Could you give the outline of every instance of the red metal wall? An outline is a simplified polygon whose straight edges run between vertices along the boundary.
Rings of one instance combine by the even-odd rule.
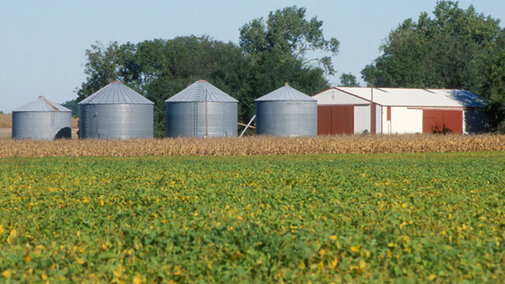
[[[318,108],[318,129],[317,134],[320,135],[348,134],[354,134],[354,106],[350,105],[332,105],[328,106],[324,105],[320,105]]]
[[[423,133],[446,133],[463,134],[463,112],[460,110],[423,110]]]

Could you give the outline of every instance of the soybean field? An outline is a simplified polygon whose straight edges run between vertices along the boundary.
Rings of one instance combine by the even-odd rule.
[[[504,282],[505,275],[505,152],[481,152],[476,153],[331,154],[327,155],[216,157],[58,157],[32,158],[10,157],[0,159],[0,280],[15,282],[125,282],[142,283],[165,282],[327,282],[370,281],[447,282],[461,281],[482,282]]]

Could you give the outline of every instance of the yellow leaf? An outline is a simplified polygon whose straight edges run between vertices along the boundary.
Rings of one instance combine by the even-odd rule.
[[[10,278],[12,275],[10,271],[11,270],[5,270],[2,274],[2,276],[6,278]]]
[[[360,260],[359,265],[360,269],[363,270],[364,270],[366,266],[366,262],[364,260]]]
[[[44,272],[41,276],[41,278],[43,281],[47,280],[48,277]]]
[[[361,245],[359,244],[356,246],[351,246],[351,251],[356,253],[359,252]]]
[[[132,281],[133,284],[140,284],[142,283],[142,279],[141,277],[137,275],[137,276],[134,277]]]
[[[429,280],[432,281],[436,278],[436,275],[434,274],[430,274],[428,277]]]
[[[335,235],[331,235],[329,238],[331,239],[329,240],[337,240],[338,238],[339,237]]]

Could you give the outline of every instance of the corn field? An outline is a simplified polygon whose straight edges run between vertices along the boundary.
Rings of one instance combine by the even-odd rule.
[[[81,140],[36,141],[28,140],[0,140],[0,157],[14,157],[77,156],[236,156],[259,155],[333,154],[342,153],[412,153],[435,152],[464,152],[501,151],[505,150],[505,135],[477,135],[473,136],[451,135],[357,135],[355,136],[327,136],[295,138],[268,137],[218,138],[201,139],[197,138],[152,139],[116,140],[97,140],[93,139]]]

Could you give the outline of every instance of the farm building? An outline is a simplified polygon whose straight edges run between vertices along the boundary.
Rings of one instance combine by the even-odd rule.
[[[166,137],[216,137],[237,136],[238,106],[238,101],[211,84],[204,80],[199,80],[189,86],[165,101],[166,111]]]
[[[303,93],[291,87],[286,82],[286,85],[263,96],[255,100],[256,118],[256,134],[262,135],[283,136],[313,136],[317,134],[317,101]]]
[[[135,91],[118,81],[114,81],[93,94],[79,103],[79,138],[86,138],[123,139],[136,138],[153,138],[153,103]]]
[[[71,110],[50,101],[43,96],[39,96],[36,100],[20,107],[12,112],[12,137],[16,139],[26,139],[49,140],[57,138],[71,138]]]
[[[377,133],[389,134],[396,133],[400,134],[407,133],[448,133],[463,134],[478,133],[484,131],[486,118],[481,109],[483,105],[479,96],[469,91],[450,89],[418,89],[384,88],[340,87],[334,87],[312,96],[318,103],[318,135],[340,134]]]

